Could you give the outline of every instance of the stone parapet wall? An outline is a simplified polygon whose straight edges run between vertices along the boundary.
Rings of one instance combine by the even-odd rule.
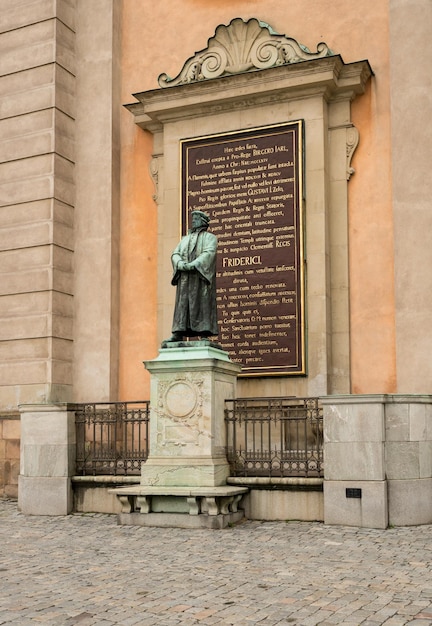
[[[324,412],[324,448],[325,468],[324,497],[326,523],[379,527],[432,523],[432,395],[387,395],[331,396],[323,398]]]
[[[432,523],[432,396],[426,395],[388,396],[385,406],[385,430],[386,434],[385,451],[386,474],[387,478],[389,495],[389,523],[396,526],[404,525]]]

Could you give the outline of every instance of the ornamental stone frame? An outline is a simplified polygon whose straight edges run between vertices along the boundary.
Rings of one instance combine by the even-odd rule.
[[[306,299],[307,321],[307,351],[308,373],[306,377],[291,377],[284,387],[272,379],[239,381],[242,394],[247,395],[250,384],[254,385],[253,395],[288,394],[302,396],[317,396],[350,392],[348,235],[348,180],[354,172],[350,162],[358,142],[358,133],[351,121],[350,102],[363,92],[372,73],[368,60],[347,64],[322,42],[313,53],[293,39],[276,33],[267,25],[253,18],[247,22],[237,17],[228,26],[220,25],[205,49],[188,59],[177,77],[172,79],[162,74],[159,79],[160,89],[134,94],[138,102],[127,106],[137,125],[153,134],[154,148],[150,169],[155,185],[155,199],[158,204],[158,250],[160,270],[158,280],[158,337],[161,341],[170,331],[174,294],[170,284],[170,253],[178,241],[180,229],[180,140],[303,119],[305,123],[305,254],[307,265]]]

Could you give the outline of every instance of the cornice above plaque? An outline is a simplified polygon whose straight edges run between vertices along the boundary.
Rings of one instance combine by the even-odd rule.
[[[209,39],[207,48],[198,52],[186,61],[181,71],[175,78],[171,78],[164,74],[160,75],[158,81],[160,87],[168,87],[192,83],[235,74],[264,69],[332,56],[334,54],[325,43],[318,43],[316,53],[312,53],[304,46],[292,38],[278,34],[268,25],[254,18],[246,22],[240,18],[234,18],[228,26],[220,25],[216,28],[215,35]]]

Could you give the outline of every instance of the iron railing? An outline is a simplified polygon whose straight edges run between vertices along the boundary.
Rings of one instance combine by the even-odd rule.
[[[227,432],[227,454],[232,476],[265,477],[323,477],[323,424],[322,409],[317,398],[273,398],[241,398],[225,401],[225,420]]]
[[[149,433],[149,401],[139,401],[135,402],[119,402],[84,404],[77,405],[75,414],[76,436],[76,475],[99,475],[103,474],[124,475],[140,475],[141,466],[146,460],[148,455]]]

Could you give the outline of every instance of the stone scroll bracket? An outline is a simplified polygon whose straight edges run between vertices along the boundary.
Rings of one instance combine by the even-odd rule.
[[[346,171],[347,181],[351,180],[350,179],[351,175],[355,173],[355,169],[351,166],[351,162],[355,151],[358,145],[359,141],[359,133],[356,127],[352,125],[353,126],[348,127],[346,133],[346,147],[347,173]]]
[[[159,180],[159,159],[156,155],[151,160],[149,165],[149,169],[150,175],[154,184],[155,191],[151,198],[156,202],[158,202]]]
[[[220,25],[216,28],[215,35],[209,39],[207,48],[196,53],[186,61],[181,71],[175,78],[171,78],[164,73],[160,75],[158,80],[160,87],[176,86],[254,70],[258,70],[310,60],[321,58],[334,54],[324,42],[317,44],[317,50],[314,54],[294,39],[277,33],[267,24],[255,18],[250,19],[246,22],[240,18],[234,18],[228,26]]]

